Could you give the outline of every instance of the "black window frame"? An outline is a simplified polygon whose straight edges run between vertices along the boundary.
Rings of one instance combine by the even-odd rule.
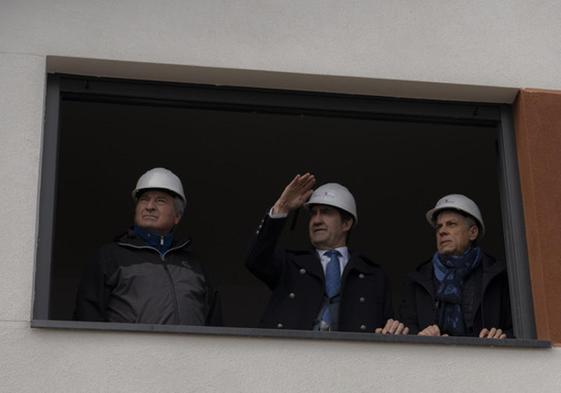
[[[467,337],[436,338],[412,336],[384,336],[360,333],[295,331],[246,328],[174,326],[87,322],[49,320],[49,301],[56,200],[60,101],[65,98],[103,102],[122,102],[147,105],[156,103],[172,106],[245,111],[265,111],[281,113],[300,113],[327,116],[347,116],[375,119],[397,119],[401,121],[480,125],[497,127],[499,164],[498,177],[503,222],[504,240],[510,289],[515,340],[492,341],[494,346],[517,346],[550,347],[550,342],[535,340],[536,335],[524,224],[523,210],[517,159],[512,109],[511,105],[470,102],[441,101],[294,91],[172,83],[104,78],[59,74],[47,74],[45,122],[43,137],[38,230],[32,319],[31,326],[38,327],[130,331],[147,331],[217,335],[272,337],[312,338],[344,340],[482,345],[490,345],[484,340]]]

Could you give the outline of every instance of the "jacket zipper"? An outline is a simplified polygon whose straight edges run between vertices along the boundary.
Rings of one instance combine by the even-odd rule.
[[[177,294],[174,282],[170,272],[166,261],[165,260],[164,256],[161,256],[162,260],[164,269],[165,270],[172,288],[174,302],[175,310],[176,324],[179,324],[180,320],[179,306],[177,296]]]
[[[156,251],[160,256],[160,258],[163,263],[163,267],[165,271],[171,286],[173,294],[174,304],[174,312],[176,321],[176,324],[179,324],[180,318],[179,307],[175,285],[167,264],[167,262],[165,258],[168,253],[174,250],[180,249],[190,243],[189,240],[175,247],[168,249],[164,254],[160,254],[159,250],[153,247],[149,246],[139,246],[128,243],[119,242],[118,244],[124,246],[139,249],[147,249]],[[160,241],[163,245],[163,236]]]

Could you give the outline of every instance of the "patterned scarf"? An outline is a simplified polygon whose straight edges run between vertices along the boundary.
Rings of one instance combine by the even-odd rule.
[[[454,336],[461,336],[466,334],[466,330],[465,323],[462,311],[462,290],[464,278],[478,266],[480,262],[480,247],[469,248],[462,256],[448,256],[435,253],[432,260],[434,268],[434,273],[439,285],[436,293],[437,305],[439,316],[439,325],[441,332]]]

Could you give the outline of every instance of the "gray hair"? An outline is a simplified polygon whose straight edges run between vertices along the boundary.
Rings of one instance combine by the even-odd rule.
[[[481,234],[481,228],[477,220],[472,217],[473,216],[468,215],[464,215],[462,214],[464,221],[467,226],[468,229],[472,227],[472,226],[476,226],[478,229],[478,233],[477,238],[472,241],[471,244],[476,247],[478,241]]]
[[[182,217],[184,213],[185,207],[185,203],[182,198],[178,196],[174,196],[174,205],[177,216]]]

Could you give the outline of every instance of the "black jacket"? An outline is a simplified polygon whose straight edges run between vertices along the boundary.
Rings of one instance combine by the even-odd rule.
[[[512,321],[509,296],[508,278],[505,264],[496,260],[488,254],[482,253],[482,260],[478,268],[471,273],[464,282],[462,308],[468,336],[478,336],[482,328],[499,328],[506,332],[508,337],[512,337]],[[400,321],[410,328],[410,333],[415,334],[432,324],[438,324],[437,306],[435,296],[436,286],[432,259],[420,265],[414,272],[408,274],[403,299],[400,306]]]
[[[261,322],[261,327],[311,330],[316,323],[325,300],[325,280],[322,265],[316,251],[276,250],[277,241],[287,219],[272,219],[267,215],[262,222],[251,247],[246,263],[249,270],[266,284],[273,291],[270,300]],[[351,252],[350,259],[342,275],[338,330],[342,331],[371,332],[378,327],[383,327],[387,319],[393,316],[389,281],[380,267],[365,257]]]
[[[154,248],[148,245],[131,231],[111,244],[103,245],[86,268],[78,291],[74,318],[78,320],[156,324],[211,325],[220,324],[221,320],[219,303],[217,293],[210,285],[202,264],[193,259],[188,247],[190,242],[174,242],[170,248],[163,256]]]

